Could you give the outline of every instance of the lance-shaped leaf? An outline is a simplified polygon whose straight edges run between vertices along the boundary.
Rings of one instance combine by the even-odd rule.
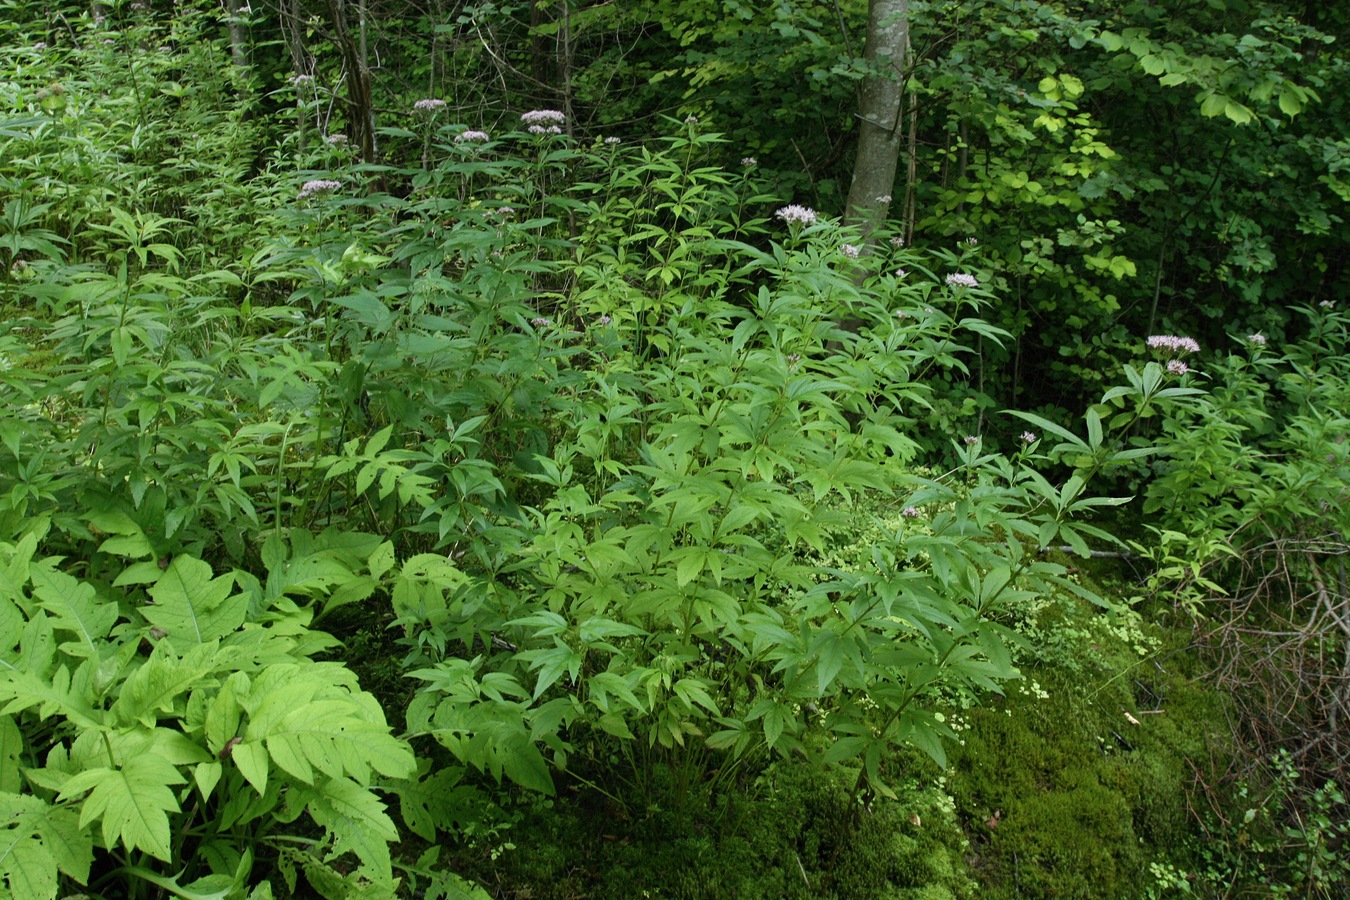
[[[105,638],[119,617],[115,602],[99,598],[94,588],[44,563],[33,566],[31,572],[33,593],[43,609],[53,617],[55,630],[75,635],[76,641],[63,643],[60,648],[64,652],[82,658],[97,658],[99,642]]]
[[[144,607],[142,611],[146,619],[166,632],[176,644],[205,642],[222,637],[236,630],[243,624],[247,611],[247,595],[231,594],[234,581],[232,574],[213,578],[210,564],[187,555],[175,558],[150,592],[154,604]]]
[[[104,846],[112,848],[119,843],[129,850],[143,850],[167,863],[171,857],[169,812],[179,812],[179,805],[169,786],[184,783],[185,779],[175,766],[156,753],[147,752],[131,756],[120,769],[98,768],[85,770],[69,779],[60,794],[59,799],[69,799],[89,791],[82,806],[79,823],[82,829],[101,819]]]

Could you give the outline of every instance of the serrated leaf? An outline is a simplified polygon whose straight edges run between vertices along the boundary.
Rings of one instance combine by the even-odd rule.
[[[247,612],[247,595],[233,593],[234,575],[224,575],[213,579],[211,565],[186,554],[175,558],[150,592],[154,604],[143,607],[142,612],[147,620],[166,631],[174,642],[202,643],[224,636],[238,629],[244,622]]]
[[[269,753],[260,741],[239,742],[230,747],[229,755],[241,773],[260,795],[266,793],[270,764]]]
[[[46,679],[40,678],[27,671],[10,671],[0,683],[0,701],[9,701],[0,711],[4,713],[14,713],[37,706],[40,717],[45,719],[59,712],[73,724],[88,728],[99,728],[103,726],[103,714],[92,708],[87,699],[72,689],[71,674],[65,666],[60,666]]]
[[[337,779],[325,782],[308,797],[307,809],[311,817],[333,837],[333,847],[326,860],[332,860],[348,852],[354,853],[362,862],[362,869],[371,880],[383,884],[392,881],[392,868],[388,844],[398,840],[398,829],[386,813],[384,805],[374,793],[346,779]]]
[[[62,651],[83,658],[97,659],[99,644],[108,634],[118,617],[116,603],[99,598],[93,587],[43,563],[32,566],[31,575],[34,596],[45,611],[54,618],[54,629],[76,635],[76,643],[66,643],[61,646]]]
[[[179,805],[169,786],[184,783],[185,779],[176,767],[155,753],[140,753],[127,759],[120,769],[90,768],[71,777],[59,795],[61,799],[70,799],[89,791],[82,805],[79,823],[81,828],[86,828],[96,821],[101,821],[104,845],[113,849],[118,843],[129,850],[142,850],[167,863],[171,857],[171,837],[168,812],[179,812]]]
[[[184,697],[193,686],[214,673],[216,666],[217,647],[214,643],[198,645],[180,659],[167,642],[161,642],[156,647],[150,658],[128,677],[111,709],[121,725],[138,723],[153,726],[161,713],[174,713],[177,698]]]
[[[402,818],[412,832],[429,842],[434,842],[438,827],[448,829],[453,825],[458,811],[452,801],[464,771],[456,766],[439,769],[424,779],[403,781],[396,784],[394,788],[400,799],[400,807]]]
[[[23,736],[12,717],[3,714],[0,718],[0,793],[18,793],[22,785],[22,780],[19,769],[19,760],[23,752],[24,744]]]
[[[0,882],[8,886],[7,897],[49,900],[57,895],[58,873],[55,856],[47,849],[39,838],[39,820],[48,808],[39,798],[14,794],[0,794]]]

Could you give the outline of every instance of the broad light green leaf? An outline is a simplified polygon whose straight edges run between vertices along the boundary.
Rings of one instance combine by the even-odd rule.
[[[81,658],[97,658],[99,642],[105,638],[119,617],[116,603],[99,598],[93,587],[43,563],[32,566],[31,575],[34,595],[44,609],[53,616],[55,630],[76,635],[77,641],[61,644],[62,651]]]
[[[334,846],[327,859],[333,859],[347,852],[355,853],[362,863],[362,869],[374,882],[387,883],[392,880],[392,869],[388,844],[399,839],[397,828],[385,811],[384,804],[370,791],[345,778],[324,782],[309,799],[307,808],[312,818],[334,837]]]
[[[172,713],[179,698],[184,698],[191,688],[214,673],[218,664],[216,658],[218,649],[215,643],[201,644],[192,648],[180,659],[167,641],[161,641],[147,661],[128,677],[111,709],[123,726],[138,722],[145,725],[154,725],[160,713]]]
[[[45,719],[58,713],[65,716],[73,724],[88,728],[103,727],[103,713],[94,709],[85,697],[72,688],[72,678],[67,668],[61,665],[45,680],[27,671],[8,672],[0,682],[0,702],[9,701],[0,711],[0,713],[13,713],[37,706],[40,717]]]
[[[39,836],[40,821],[49,809],[44,802],[34,797],[7,793],[0,795],[0,897],[20,899],[49,900],[57,895],[58,871],[54,854],[45,847]]]
[[[184,783],[185,779],[175,766],[154,752],[130,756],[120,769],[98,768],[86,770],[68,779],[59,799],[69,799],[89,791],[82,807],[79,824],[82,829],[101,819],[104,844],[110,848],[120,844],[129,850],[142,850],[167,863],[171,856],[171,837],[168,813],[179,811],[179,805],[170,786]]]
[[[23,751],[23,736],[11,717],[7,715],[0,715],[0,792],[17,794],[22,786],[18,761]]]
[[[145,618],[168,633],[169,638],[178,643],[203,643],[226,635],[236,630],[243,624],[247,611],[247,595],[231,593],[234,583],[233,575],[224,575],[213,579],[211,566],[204,561],[185,555],[176,557],[150,592],[154,604],[143,607],[142,612]]]

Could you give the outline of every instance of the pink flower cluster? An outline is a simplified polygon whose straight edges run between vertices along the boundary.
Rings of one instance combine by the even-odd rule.
[[[1198,353],[1200,348],[1197,342],[1192,338],[1173,335],[1154,335],[1147,338],[1147,345],[1150,349],[1166,351],[1176,355],[1188,353]]]
[[[341,187],[341,183],[334,180],[318,179],[306,182],[302,187],[298,195],[297,199],[305,199],[312,196],[329,193],[338,189]]]

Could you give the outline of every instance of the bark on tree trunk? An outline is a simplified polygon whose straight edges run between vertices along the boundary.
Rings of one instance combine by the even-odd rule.
[[[870,239],[871,231],[888,215],[902,144],[901,118],[904,95],[904,71],[909,28],[909,0],[870,0],[865,55],[871,73],[863,80],[859,100],[860,131],[856,158],[845,217],[845,223],[860,226],[865,239]]]
[[[228,24],[229,39],[233,64],[239,69],[246,69],[248,65],[247,42],[245,27],[240,15],[240,9],[244,4],[239,0],[227,0]]]
[[[357,41],[364,37],[365,9],[363,1],[358,7],[360,35],[354,40],[348,24],[346,0],[328,0],[334,34],[334,41],[343,58],[346,71],[348,114],[352,142],[358,146],[363,163],[374,163],[376,156],[373,103],[371,92],[370,69]]]

